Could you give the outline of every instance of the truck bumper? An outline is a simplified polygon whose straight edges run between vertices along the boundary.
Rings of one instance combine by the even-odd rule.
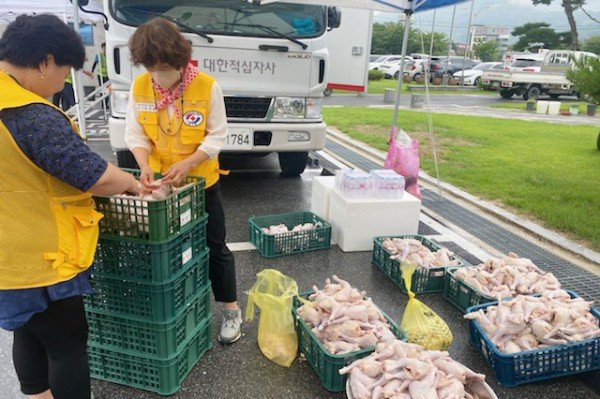
[[[237,149],[233,150],[223,149],[222,152],[299,152],[324,149],[326,137],[326,124],[323,122],[315,123],[229,123],[228,128],[242,128],[251,130],[251,136],[254,139],[252,149],[248,150],[241,150]],[[125,126],[125,120],[120,118],[115,118],[111,117],[109,120],[109,130],[111,147],[116,151],[128,150],[124,140]],[[307,137],[306,141],[290,141],[290,134],[295,137],[297,133],[306,133]]]

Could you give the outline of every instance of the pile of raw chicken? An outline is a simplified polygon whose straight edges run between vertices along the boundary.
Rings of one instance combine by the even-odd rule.
[[[432,268],[437,267],[460,266],[460,261],[453,257],[453,253],[447,249],[442,247],[437,251],[433,252],[418,240],[414,239],[392,238],[385,238],[381,243],[384,249],[393,256],[389,258],[413,263],[418,268]]]
[[[333,275],[333,282],[327,278],[324,288],[320,290],[315,286],[307,302],[298,309],[298,313],[311,328],[316,337],[322,342],[331,354],[338,355],[358,351],[365,348],[374,347],[377,343],[392,340],[396,338],[382,313],[372,302],[370,298],[364,299],[365,292],[361,292],[351,287],[349,283]]]
[[[290,230],[285,224],[273,225],[267,228],[262,228],[263,232],[268,235],[274,235],[292,232],[299,232],[312,230],[323,226],[321,222],[314,223],[309,223],[299,224],[295,226]]]
[[[530,259],[520,258],[513,252],[501,259],[491,259],[486,262],[475,267],[463,267],[456,270],[454,276],[478,292],[492,298],[500,299],[512,297],[521,294],[525,295],[541,293],[547,290],[556,290],[560,288],[560,283],[552,273],[545,272],[538,268]]]
[[[520,295],[510,300],[502,301],[497,305],[466,314],[464,318],[477,321],[483,331],[500,351],[508,354],[521,352],[547,346],[561,345],[576,341],[580,341],[600,336],[599,319],[590,312],[592,302],[585,301],[581,298],[571,298],[567,292],[562,290],[545,291],[540,297],[536,297]]]
[[[492,397],[483,383],[485,376],[474,372],[465,366],[455,361],[444,351],[434,351],[424,350],[421,346],[396,340],[391,340],[377,345],[376,351],[367,357],[356,361],[340,370],[340,374],[348,374],[352,399],[428,399],[432,398],[441,399],[488,399]]]

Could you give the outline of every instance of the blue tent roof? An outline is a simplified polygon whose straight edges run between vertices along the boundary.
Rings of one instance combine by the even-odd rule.
[[[442,7],[448,6],[467,1],[468,0],[251,0],[258,3],[265,4],[275,2],[285,2],[301,4],[321,5],[365,9],[370,9],[378,11],[402,13],[412,10],[412,12],[418,12],[430,10]]]

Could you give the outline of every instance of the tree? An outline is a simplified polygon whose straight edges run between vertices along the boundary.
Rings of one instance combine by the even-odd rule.
[[[371,53],[376,54],[400,54],[404,31],[404,27],[401,23],[388,22],[386,23],[375,23],[373,26]],[[410,29],[407,49],[408,53],[422,53],[421,36],[421,32],[417,29]],[[434,33],[434,53],[445,53],[448,43],[444,34],[438,33]],[[426,54],[428,54],[431,37],[431,33],[423,33],[423,40]]]
[[[589,38],[584,42],[582,46],[582,50],[594,53],[598,55],[600,55],[600,35],[596,35]]]
[[[496,40],[491,41],[476,43],[473,48],[473,51],[476,57],[480,59],[482,62],[486,62],[497,61],[500,59],[498,44]]]
[[[572,82],[576,90],[588,101],[600,105],[600,59],[593,57],[583,57],[574,60],[574,68],[568,70],[566,74],[567,78]]]
[[[537,22],[533,23],[528,23],[514,28],[511,34],[519,38],[517,42],[513,45],[513,49],[517,51],[522,51],[529,50],[533,48],[539,48],[558,49],[563,47],[565,38],[563,33],[557,33],[554,29],[550,28],[550,24],[542,22]]]
[[[585,0],[560,0],[568,20],[570,28],[571,40],[571,46],[572,50],[578,50],[578,34],[575,20],[573,12],[584,5],[585,5]],[[547,5],[551,4],[553,0],[532,0],[533,4],[536,5],[542,4]]]

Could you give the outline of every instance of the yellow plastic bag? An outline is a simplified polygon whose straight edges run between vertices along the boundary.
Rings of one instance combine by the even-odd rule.
[[[412,277],[415,271],[415,265],[403,262],[401,264],[402,277],[408,293],[409,298],[401,323],[401,328],[406,332],[409,342],[418,344],[429,350],[446,350],[452,342],[453,338],[451,331],[448,326],[441,317],[420,301],[415,298],[415,294],[411,290]]]
[[[251,321],[254,317],[254,304],[260,308],[258,331],[258,346],[265,357],[277,364],[287,367],[291,365],[297,354],[298,341],[292,313],[293,298],[298,295],[298,287],[296,281],[274,269],[266,269],[257,274],[257,280],[248,293],[248,303],[246,309],[246,321]]]

